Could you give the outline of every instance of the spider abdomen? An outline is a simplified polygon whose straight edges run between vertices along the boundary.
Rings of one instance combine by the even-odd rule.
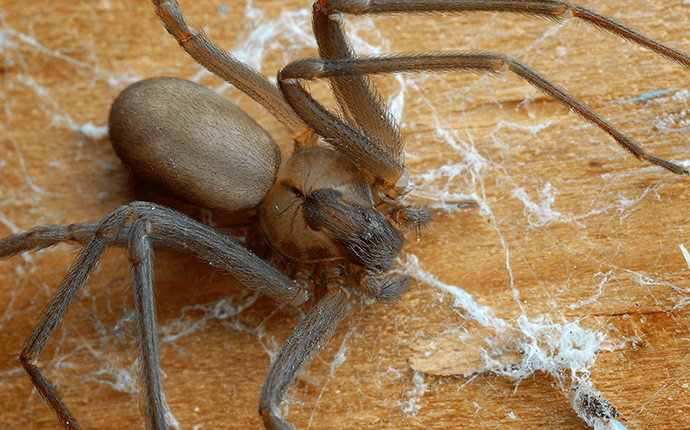
[[[138,82],[125,89],[114,102],[109,115],[110,138],[116,153],[137,176],[161,186],[178,198],[200,206],[223,211],[238,211],[256,206],[265,198],[272,185],[281,162],[280,151],[273,139],[250,117],[235,104],[213,91],[193,82],[176,78],[155,78]]]

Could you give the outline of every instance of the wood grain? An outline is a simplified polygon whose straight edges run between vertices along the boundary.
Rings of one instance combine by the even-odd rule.
[[[681,249],[689,248],[688,180],[635,161],[604,134],[512,76],[447,75],[376,78],[385,97],[402,102],[402,129],[407,139],[407,164],[417,187],[412,196],[435,207],[447,207],[454,199],[475,198],[483,210],[439,210],[434,224],[418,234],[410,233],[399,267],[410,269],[411,261],[442,283],[463,289],[479,304],[513,329],[522,321],[551,321],[562,330],[565,324],[606,337],[595,362],[588,364],[591,384],[624,416],[627,429],[684,428],[690,415],[689,264]],[[0,6],[3,47],[0,122],[0,233],[2,237],[36,226],[99,220],[110,210],[137,197],[127,171],[112,152],[107,138],[91,139],[77,130],[83,124],[105,127],[109,104],[127,84],[147,77],[169,75],[195,79],[233,99],[262,124],[289,155],[290,133],[247,98],[200,70],[161,29],[149,3],[133,0],[86,2],[67,0],[54,2],[9,2]],[[419,280],[399,303],[389,306],[353,301],[351,314],[293,391],[288,416],[299,428],[525,428],[579,429],[584,427],[553,375],[538,371],[520,382],[487,371],[440,377],[450,366],[434,366],[461,350],[477,348],[485,337],[478,323],[439,287]],[[481,14],[461,16],[394,16],[351,20],[360,52],[368,45],[383,52],[434,51],[444,49],[501,51],[517,57],[565,87],[657,155],[688,164],[690,130],[687,85],[690,72],[637,47],[573,21],[562,25],[524,17]],[[301,317],[300,310],[281,308],[189,258],[161,253],[155,258],[164,384],[170,409],[182,428],[261,428],[257,410],[259,391],[271,357]],[[120,249],[108,254],[38,361],[85,429],[145,428],[139,390],[127,263]],[[76,250],[63,246],[0,263],[0,428],[60,428],[23,373],[16,354],[74,258]],[[181,2],[185,16],[226,49],[233,50],[251,38],[253,29],[274,20],[284,34],[263,34],[267,42],[248,48],[251,54],[265,47],[261,71],[269,77],[289,61],[311,54],[308,1],[255,0],[250,7],[240,2]],[[585,3],[683,51],[690,51],[690,7],[680,2],[599,1]],[[316,95],[327,98],[327,87],[314,84]],[[198,215],[217,220],[223,217],[196,211]],[[297,33],[286,18],[292,18],[303,34]],[[567,387],[570,376],[565,372],[560,382]],[[411,362],[427,370],[415,373]]]

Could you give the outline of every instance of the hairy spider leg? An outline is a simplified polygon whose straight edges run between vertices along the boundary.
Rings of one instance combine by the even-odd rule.
[[[80,243],[87,242],[20,352],[20,360],[33,384],[66,429],[79,429],[79,425],[49,381],[44,377],[36,364],[39,356],[54,330],[58,326],[77,293],[86,282],[108,247],[125,246],[132,269],[132,281],[137,319],[137,328],[148,425],[150,429],[162,430],[167,428],[158,354],[157,327],[153,289],[153,247],[185,252],[211,264],[218,271],[232,275],[246,286],[263,293],[280,303],[301,304],[307,300],[308,293],[299,288],[294,281],[237,243],[234,239],[167,207],[147,202],[134,202],[115,209],[100,223],[89,223],[65,227],[57,226],[40,227],[0,241],[1,260],[28,250],[46,248],[65,241]]]

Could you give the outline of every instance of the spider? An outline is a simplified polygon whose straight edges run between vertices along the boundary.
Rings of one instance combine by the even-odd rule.
[[[337,221],[343,223],[353,218],[358,219],[357,225],[370,221],[376,225],[385,223],[378,214],[382,213],[402,224],[408,224],[415,228],[421,228],[428,219],[423,208],[408,207],[400,203],[406,189],[400,158],[401,144],[388,145],[389,153],[395,155],[394,160],[386,160],[387,156],[376,153],[377,144],[369,144],[357,149],[365,152],[352,154],[353,144],[348,141],[348,135],[362,131],[350,125],[355,124],[375,137],[385,142],[389,139],[396,139],[394,127],[388,125],[389,117],[385,115],[358,116],[359,109],[363,108],[360,103],[367,100],[375,101],[376,97],[367,95],[368,88],[355,79],[345,81],[341,78],[334,78],[333,83],[336,93],[340,94],[341,108],[350,120],[344,122],[338,117],[331,116],[332,128],[324,126],[322,121],[330,115],[311,100],[306,99],[319,112],[318,119],[311,117],[301,108],[295,108],[300,100],[290,100],[290,107],[273,107],[272,102],[264,102],[271,111],[299,135],[307,136],[298,144],[298,153],[309,153],[313,149],[316,154],[326,153],[337,157],[338,172],[351,171],[356,178],[361,173],[371,187],[371,197],[367,194],[366,198],[373,201],[372,208],[376,206],[376,211],[361,210],[362,205],[352,205],[354,209],[340,206],[340,195],[330,191],[319,194],[316,203],[326,205],[305,216],[312,230],[326,229],[330,218],[320,216],[330,210],[347,211],[348,217]],[[324,323],[313,323],[315,327],[327,327],[318,334],[305,337],[303,327],[309,324],[309,316],[295,331],[296,337],[305,338],[321,347],[327,340],[344,313],[346,290],[351,288],[363,295],[382,301],[394,301],[406,288],[409,280],[405,277],[396,275],[383,275],[402,245],[402,240],[394,228],[390,230],[386,224],[380,229],[373,226],[362,234],[374,232],[375,238],[389,244],[382,256],[378,254],[379,246],[366,239],[337,236],[344,234],[334,225],[330,224],[329,241],[336,243],[335,252],[339,258],[329,257],[325,260],[339,262],[335,267],[322,260],[319,265],[307,264],[305,268],[294,269],[293,276],[300,281],[295,288],[292,281],[260,262],[256,262],[262,281],[280,287],[279,291],[267,289],[267,293],[277,300],[297,304],[306,300],[306,295],[310,293],[310,279],[305,279],[305,274],[315,273],[316,283],[326,287],[327,295],[318,302],[309,315],[316,315],[320,309],[327,309]],[[145,242],[146,236],[150,235],[155,246],[170,247],[179,251],[203,235],[209,235],[204,241],[196,242],[203,246],[210,246],[220,249],[235,246],[228,239],[165,208],[143,203],[135,203],[115,212],[107,220],[122,220],[133,221],[132,225],[124,227],[125,232],[113,237],[114,245],[124,245],[126,236],[130,241],[136,239]],[[277,409],[286,389],[302,366],[307,364],[319,348],[311,348],[306,356],[298,353],[296,358],[290,358],[289,348],[283,348],[281,354],[271,367],[262,396],[261,410],[267,427],[283,425]],[[219,207],[213,200],[217,197],[217,193],[201,197],[189,194],[199,190],[165,182],[172,180],[172,176],[152,177],[159,173],[147,174],[146,167],[152,163],[161,170],[164,166],[155,161],[141,161],[140,157],[145,157],[149,154],[136,155],[121,146],[115,146],[123,159],[129,159],[128,165],[140,175],[169,186],[181,196],[192,202],[222,209],[241,209],[261,203],[264,195],[246,204],[241,202],[240,207]],[[100,239],[90,239],[96,230],[96,224],[86,224],[74,227],[67,235],[57,228],[36,231],[47,231],[48,243],[41,243],[39,247],[48,246],[62,239],[72,239],[87,244],[81,258],[73,267],[72,274],[96,263],[97,254],[93,249],[104,245]],[[160,390],[155,381],[157,372],[148,370],[157,368],[154,340],[150,339],[141,344],[149,344],[148,352],[142,353],[144,384],[147,389],[147,408],[151,428],[161,428],[165,423],[161,408],[164,401],[158,396]],[[189,93],[193,95],[192,100],[199,99],[210,100],[213,96],[183,81],[157,80],[144,83],[127,91],[113,109],[114,115],[118,114],[118,106],[122,107],[121,111],[127,111],[142,101],[133,95],[137,91],[167,92],[172,91],[176,94]],[[48,329],[45,333],[35,332],[27,342],[23,355],[26,367],[44,396],[50,397],[51,388],[48,384],[40,382],[37,369],[32,368],[32,364],[50,333]],[[383,72],[406,71],[410,62],[416,62],[420,68],[430,72],[436,69],[427,63],[438,60],[439,56],[431,57],[414,56],[409,58],[399,57],[384,64],[374,59],[368,59],[361,63],[374,63],[374,69],[369,69],[365,72]],[[287,239],[272,237],[280,233],[281,228],[271,229],[270,224],[278,215],[269,213],[271,205],[262,203],[263,231],[276,252],[289,260],[308,260],[302,263],[312,263],[311,259],[290,255],[292,244],[287,250],[280,248]],[[282,72],[283,91],[287,98],[300,94],[298,80],[315,69],[313,65],[305,61],[288,66]],[[144,289],[150,287],[150,281],[136,277],[150,277],[151,270],[134,264],[135,292],[144,294],[137,300],[138,304],[151,306],[153,297]],[[355,168],[348,167],[350,162],[334,151],[312,143],[309,132],[302,134],[302,122],[307,123],[310,129],[337,146],[350,159],[358,159],[361,163]],[[360,64],[348,50],[331,55],[336,60],[324,62],[327,66],[334,65],[336,74],[354,73],[345,69]],[[19,235],[4,241],[4,257],[38,246],[24,235]],[[279,178],[279,183],[296,197],[306,202],[309,197],[305,191],[290,183],[302,170],[297,170],[285,179]],[[642,152],[632,145],[629,150],[637,155],[676,173],[685,173],[682,168]],[[121,118],[114,118],[111,122],[114,143],[118,145],[128,143],[135,132],[124,131],[126,138],[116,137],[117,122],[135,121],[127,113]],[[75,421],[66,411],[58,399],[47,400],[68,427]],[[129,245],[132,262],[148,259],[145,245]],[[473,64],[471,68],[488,67],[492,70],[499,70],[502,66],[496,66],[495,58],[472,54],[472,60],[488,61],[488,66]],[[441,70],[454,69],[448,62],[465,59],[469,56],[453,55],[443,58],[444,63],[436,66]],[[338,32],[337,20],[324,17],[324,32]],[[227,264],[229,257],[213,257],[198,249],[202,257],[216,264]],[[184,232],[178,231],[183,225],[187,228],[197,228],[198,233],[184,239],[188,244],[178,241]],[[269,149],[259,155],[260,161],[264,163],[267,154],[273,154],[274,160],[268,163],[268,170],[276,169],[275,150]],[[687,66],[687,57],[677,51],[667,55]],[[281,367],[286,362],[300,364],[290,373],[281,373]],[[155,326],[155,320],[143,323],[141,330],[150,334]],[[231,270],[235,276],[242,279],[242,274],[238,273],[247,262],[243,260],[240,265],[235,265]],[[68,304],[66,300],[57,299],[55,309],[64,312]],[[153,317],[153,311],[137,309],[137,313],[143,318]],[[257,131],[256,127],[242,123],[242,132]],[[600,120],[586,111],[577,112],[595,122]],[[336,37],[320,35],[317,30],[317,38],[323,43]],[[369,118],[387,118],[382,124],[373,124]],[[364,97],[347,97],[355,91],[364,91]],[[277,380],[281,388],[273,390],[271,377]],[[576,111],[582,108],[573,101],[565,98]],[[336,138],[330,134],[332,129],[343,130]],[[161,14],[163,19],[174,14],[174,10]],[[624,144],[632,144],[619,134],[618,139]],[[109,225],[107,221],[99,228],[105,233]],[[273,96],[272,100],[280,104],[282,96]],[[170,233],[175,240],[166,239],[165,228]],[[256,285],[251,279],[243,278],[249,286]],[[350,266],[343,268],[339,266],[341,261],[346,261]],[[360,133],[355,142],[369,137]],[[329,5],[323,4],[316,8],[317,12],[322,8],[326,10]],[[151,131],[143,125],[137,124],[140,130]],[[372,102],[369,109],[377,109],[377,103]],[[252,258],[238,250],[245,259]],[[18,244],[18,248],[12,249],[9,244]],[[282,174],[292,172],[288,166]],[[75,290],[82,285],[80,281],[75,284]],[[364,186],[357,185],[355,188],[365,190]],[[273,178],[268,176],[269,188]],[[268,276],[277,278],[266,282]],[[153,116],[159,112],[153,111],[148,114]],[[330,252],[319,250],[320,255]],[[302,236],[298,234],[289,236],[293,238]],[[382,66],[393,67],[386,71]],[[328,54],[322,53],[322,58],[327,58]],[[202,177],[199,181],[210,183]],[[237,203],[231,196],[231,204]],[[265,182],[266,175],[259,178]],[[58,316],[53,320],[58,321],[62,316]],[[271,91],[267,88],[263,95]],[[555,88],[549,87],[548,93]],[[299,117],[295,119],[295,111]],[[251,185],[244,189],[252,189]],[[38,327],[46,327],[40,323]]]

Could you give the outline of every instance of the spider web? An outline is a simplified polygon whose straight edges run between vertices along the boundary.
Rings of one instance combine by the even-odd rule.
[[[354,300],[352,314],[290,396],[288,419],[317,428],[342,421],[342,414],[326,413],[338,406],[352,425],[422,427],[463,420],[469,428],[533,428],[535,422],[562,428],[581,428],[575,413],[593,428],[608,428],[612,404],[627,418],[626,427],[674,427],[673,418],[690,413],[682,399],[690,385],[688,363],[681,358],[688,347],[687,216],[683,211],[685,182],[627,157],[604,135],[515,78],[450,74],[399,76],[375,79],[407,138],[406,161],[414,188],[410,198],[430,206],[437,215],[432,227],[416,235],[412,232],[395,268],[418,281],[398,305],[387,307]],[[2,237],[41,224],[94,220],[134,197],[126,173],[108,147],[104,126],[110,101],[128,83],[153,75],[172,74],[205,83],[239,103],[275,137],[288,155],[289,134],[244,96],[188,62],[152,19],[129,23],[125,17],[139,13],[153,16],[149,6],[130,1],[115,6],[75,7],[65,18],[57,8],[39,12],[4,6],[0,11],[0,44],[6,76],[1,85],[0,220]],[[524,18],[485,15],[458,17],[394,17],[348,19],[348,31],[359,54],[448,49],[503,50],[565,86],[654,153],[687,164],[688,108],[687,72],[633,46],[571,21],[563,25]],[[211,395],[239,427],[256,420],[256,397],[270,359],[304,311],[278,307],[194,263],[163,254],[156,257],[161,344],[167,401],[180,426],[219,427],[214,410],[203,401]],[[138,405],[140,392],[126,267],[119,251],[108,255],[39,360],[86,428],[103,428],[101,415],[141,417],[140,406],[120,415],[119,403]],[[23,375],[15,355],[75,255],[62,247],[24,256],[0,264],[3,293],[0,330],[8,340],[0,373],[2,422],[8,428],[53,427],[56,422]],[[302,3],[280,6],[252,3],[215,8],[181,4],[186,15],[239,57],[270,77],[287,62],[314,53],[309,11]],[[611,11],[604,3],[588,5],[688,51],[687,41],[664,37],[687,27],[687,11],[619,6]],[[329,99],[326,85],[311,85],[318,98]],[[642,386],[642,393],[620,392],[620,386]],[[257,366],[233,368],[230,363],[258,361]],[[106,31],[114,16],[119,18],[116,34]],[[228,25],[228,16],[243,17],[242,25]],[[479,208],[466,209],[466,200],[475,200]],[[215,215],[205,214],[207,222],[219,222]],[[83,391],[85,406],[74,400]]]

